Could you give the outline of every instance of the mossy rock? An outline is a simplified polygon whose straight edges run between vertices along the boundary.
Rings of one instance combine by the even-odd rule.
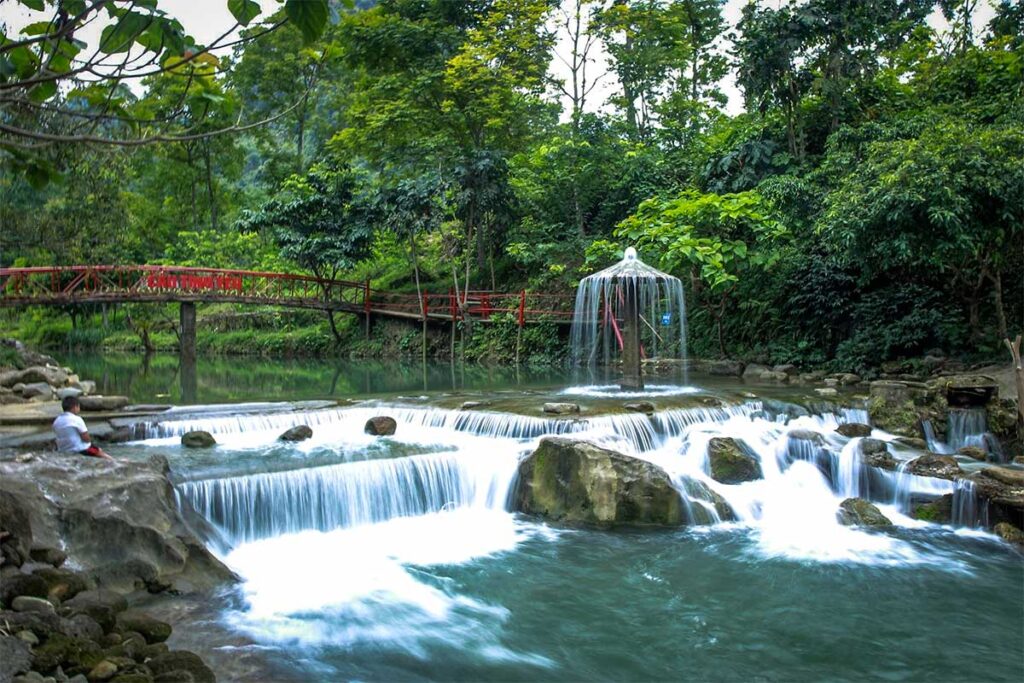
[[[681,497],[672,484],[666,472],[652,463],[612,451],[588,442],[559,437],[545,437],[534,452],[520,464],[518,482],[514,498],[515,509],[523,513],[540,515],[555,521],[589,524],[606,527],[633,525],[679,526],[687,522]]]
[[[146,644],[151,644],[163,642],[170,636],[172,629],[170,625],[140,612],[132,611],[127,611],[117,615],[116,624],[117,628],[124,632],[136,632],[144,638]]]
[[[995,525],[994,530],[995,534],[1007,542],[1015,545],[1024,547],[1024,531],[1006,522],[1001,522]]]
[[[933,453],[928,453],[909,462],[906,467],[906,471],[911,474],[952,480],[963,473],[956,460],[951,456]]]
[[[152,672],[156,680],[176,680],[168,677],[179,672],[185,672],[191,676],[191,680],[197,683],[216,683],[216,678],[213,672],[202,660],[199,656],[189,651],[179,650],[155,657],[148,661],[147,665]]]
[[[870,425],[858,423],[845,423],[838,426],[836,430],[840,435],[850,438],[863,437],[868,437],[872,434],[872,429]]]
[[[914,506],[912,516],[916,519],[923,521],[940,524],[949,524],[952,520],[952,494],[946,494],[932,501],[927,502]]]
[[[883,527],[893,527],[891,520],[884,516],[874,504],[862,498],[848,498],[841,503],[837,516],[841,524],[852,526]]]
[[[84,674],[93,669],[103,658],[103,654],[98,644],[90,640],[82,638],[70,637],[60,633],[54,633],[43,644],[36,647],[33,652],[33,669],[45,674],[53,673],[59,665],[67,675]]]
[[[763,478],[763,474],[759,461],[754,457],[745,452],[739,442],[729,437],[715,437],[710,440],[708,447],[709,468],[711,477],[720,483],[731,484],[736,484]]]
[[[208,432],[199,430],[188,432],[181,437],[181,441],[182,445],[188,448],[209,448],[217,445],[216,439]]]

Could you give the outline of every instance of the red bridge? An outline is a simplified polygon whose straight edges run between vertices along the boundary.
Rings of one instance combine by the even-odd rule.
[[[469,318],[490,323],[495,316],[511,316],[519,326],[544,321],[567,323],[572,319],[572,295],[535,293],[522,290],[517,292],[467,291],[439,293],[403,294],[373,289],[368,282],[323,279],[302,275],[248,271],[149,265],[135,266],[76,266],[0,268],[0,307],[97,303],[162,302],[221,302],[266,305],[360,314],[369,319],[374,316],[450,322]]]

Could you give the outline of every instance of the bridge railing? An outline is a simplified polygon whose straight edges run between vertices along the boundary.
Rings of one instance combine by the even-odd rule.
[[[183,300],[278,304],[420,319],[424,316],[433,320],[491,319],[497,316],[511,316],[520,325],[541,320],[565,322],[571,319],[572,297],[524,291],[500,292],[481,290],[410,293],[397,293],[374,289],[366,282],[326,279],[305,275],[240,270],[152,265],[101,265],[10,268],[0,268],[0,306],[138,301],[143,302]]]

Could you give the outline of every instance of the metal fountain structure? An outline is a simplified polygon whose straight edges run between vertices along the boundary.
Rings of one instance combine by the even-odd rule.
[[[600,362],[607,366],[621,358],[622,373],[619,383],[623,391],[643,391],[642,361],[646,358],[686,358],[686,315],[683,288],[679,279],[658,270],[640,260],[635,249],[631,247],[625,250],[624,258],[616,264],[582,279],[577,291],[571,331],[572,358],[575,364],[594,367]]]

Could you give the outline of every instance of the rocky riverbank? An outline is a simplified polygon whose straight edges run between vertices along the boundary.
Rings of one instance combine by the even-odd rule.
[[[212,671],[192,652],[170,650],[166,644],[172,627],[130,607],[134,602],[164,593],[201,593],[232,583],[237,577],[205,548],[213,532],[199,515],[176,501],[165,458],[157,456],[144,463],[106,461],[66,455],[26,453],[0,458],[0,681],[109,681],[128,683],[216,680]]]

